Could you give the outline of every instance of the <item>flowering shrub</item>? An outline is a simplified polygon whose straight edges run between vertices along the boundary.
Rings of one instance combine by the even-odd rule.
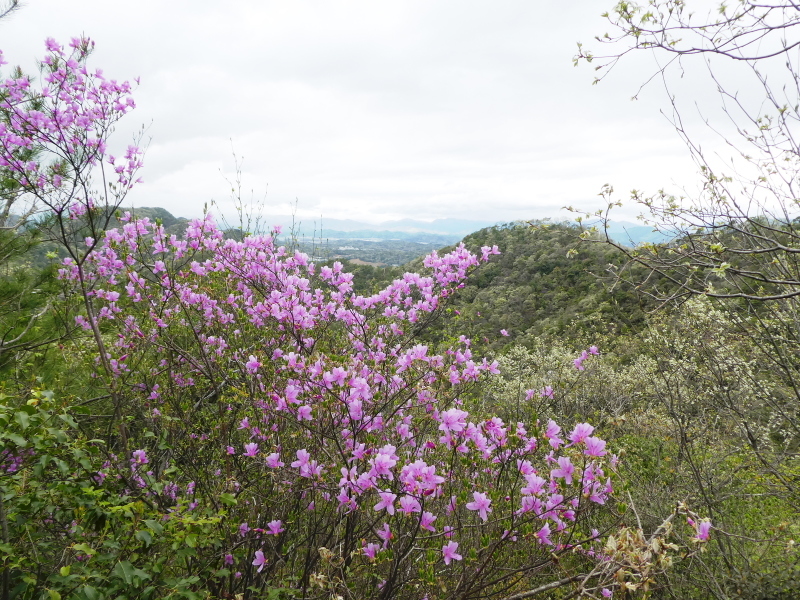
[[[95,44],[87,38],[73,38],[67,51],[50,37],[45,43],[48,53],[42,62],[44,84],[41,90],[34,90],[28,77],[9,78],[3,81],[0,106],[5,118],[0,123],[0,166],[8,170],[25,190],[58,215],[67,212],[72,219],[85,215],[87,210],[106,204],[109,191],[121,198],[134,183],[135,173],[141,166],[141,150],[135,146],[129,146],[123,158],[117,158],[107,153],[107,140],[114,124],[135,106],[129,83],[106,79],[101,70],[90,72],[85,61]],[[91,174],[94,168],[102,168],[104,160],[113,171],[113,176],[103,174],[109,183],[102,189],[92,189]],[[27,150],[44,149],[50,161],[25,159]],[[0,65],[6,64],[0,50]]]
[[[478,257],[461,246],[442,256],[434,252],[425,259],[426,275],[408,273],[374,295],[357,295],[341,264],[318,267],[307,256],[278,245],[274,234],[227,240],[210,215],[191,222],[183,237],[166,234],[162,225],[124,215],[119,228],[86,237],[84,248],[74,245],[59,274],[85,307],[74,323],[92,334],[98,348],[93,376],[106,393],[96,399],[97,418],[87,432],[103,439],[81,442],[88,450],[71,462],[64,449],[63,471],[79,479],[83,510],[67,507],[72,525],[48,544],[61,543],[62,554],[51,551],[49,568],[23,577],[27,597],[58,588],[83,598],[97,597],[98,573],[110,568],[129,597],[260,597],[265,590],[297,597],[437,597],[484,598],[526,589],[566,571],[578,594],[610,593],[629,579],[612,566],[627,563],[593,544],[616,525],[608,513],[615,459],[587,422],[564,431],[554,422],[507,422],[487,414],[470,414],[470,400],[480,383],[499,371],[494,361],[474,356],[466,336],[437,348],[420,342],[420,334],[439,317],[445,304],[478,265],[499,251],[485,246]],[[130,106],[125,85],[97,95],[81,65],[83,44],[73,42],[76,59],[65,56],[54,42],[49,42],[55,80],[71,99],[81,95],[87,112],[50,112],[39,122],[26,112],[33,134],[12,144],[27,144],[54,122],[63,162],[15,166],[25,185],[37,189],[58,219],[85,222],[94,213],[92,195],[60,197],[64,177],[80,178],[74,153],[91,168],[105,152],[103,128]],[[22,458],[26,440],[9,436],[3,464],[14,464],[14,487],[23,493]],[[139,163],[134,148],[121,166],[112,158],[120,187],[127,188]],[[573,363],[577,370],[598,351],[593,346]],[[700,542],[709,530],[695,521]],[[130,529],[120,523],[120,513],[133,519]],[[24,84],[6,83],[12,91]]]

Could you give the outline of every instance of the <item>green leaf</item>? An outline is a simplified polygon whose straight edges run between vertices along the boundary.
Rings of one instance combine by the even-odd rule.
[[[53,600],[61,600],[61,596],[59,592],[54,590],[48,590],[48,594],[50,599]]]
[[[21,447],[27,447],[29,441],[24,437],[20,435],[13,433],[8,432],[4,434],[4,437],[8,438],[18,446]]]
[[[22,412],[26,413],[27,415],[32,416],[36,414],[37,410],[34,406],[28,405],[27,404],[19,407],[19,411]]]
[[[61,575],[61,576],[65,577],[69,576],[71,569],[71,565],[66,565],[68,566],[61,567],[59,571]]]
[[[114,567],[113,572],[117,577],[124,580],[126,584],[132,584],[134,572],[134,568],[130,562],[126,561],[121,561]]]
[[[87,600],[100,600],[101,596],[99,593],[94,587],[86,585],[81,590],[83,594]]]
[[[152,543],[152,536],[149,531],[145,530],[141,530],[136,533],[135,537],[144,543],[148,548]]]
[[[76,544],[72,546],[72,550],[91,556],[92,556],[97,552],[93,548],[84,543],[79,543],[81,544]]]
[[[72,428],[77,428],[77,424],[73,417],[71,415],[61,414],[63,415],[58,415],[59,419],[61,419],[61,420]]]
[[[226,505],[232,506],[237,504],[238,502],[234,495],[230,493],[222,493],[220,497],[221,502]]]
[[[161,534],[163,531],[163,526],[157,521],[151,519],[147,519],[143,521],[151,530],[157,534]]]

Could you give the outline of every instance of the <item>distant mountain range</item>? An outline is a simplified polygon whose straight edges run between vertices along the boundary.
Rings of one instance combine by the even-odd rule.
[[[452,243],[475,231],[494,225],[496,222],[459,219],[439,219],[432,221],[424,221],[411,219],[393,220],[377,223],[372,223],[348,219],[321,218],[321,220],[307,219],[295,219],[295,227],[300,235],[321,237],[325,239],[401,239],[417,241],[442,241],[446,244]],[[263,218],[264,223],[283,225],[285,231],[292,226],[293,218],[285,215],[270,215]]]
[[[458,242],[466,235],[497,224],[497,222],[461,219],[439,219],[432,221],[425,221],[410,219],[394,220],[377,223],[370,223],[349,219],[324,219],[320,221],[301,221],[295,225],[298,235],[333,240],[398,240],[447,245]],[[653,231],[652,227],[630,222],[621,221],[609,223],[609,237],[620,243],[633,246],[645,242],[657,243],[667,241],[670,236]],[[264,218],[267,223],[283,225],[285,233],[292,223],[292,218],[284,215],[274,215]]]
[[[288,235],[294,221],[294,234],[300,238],[327,240],[399,241],[444,246],[456,243],[469,234],[499,224],[495,222],[452,218],[429,221],[410,219],[392,220],[379,223],[371,223],[350,219],[321,219],[321,221],[297,219],[289,215],[268,215],[261,218],[261,223],[283,226],[283,235]],[[620,243],[632,246],[645,242],[666,242],[670,236],[655,231],[649,226],[623,221],[609,223],[609,237]],[[165,209],[156,207],[141,207],[133,210],[134,214],[141,217],[159,218],[171,232],[176,232],[189,221],[185,218],[175,217]],[[236,221],[229,219],[231,225]]]

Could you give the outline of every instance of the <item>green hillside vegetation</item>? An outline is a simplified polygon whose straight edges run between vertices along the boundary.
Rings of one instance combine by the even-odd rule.
[[[598,433],[623,452],[622,470],[624,485],[619,491],[618,519],[640,521],[646,532],[658,526],[663,515],[682,502],[711,517],[721,534],[689,562],[678,562],[666,577],[653,582],[665,597],[706,599],[708,586],[718,587],[718,597],[792,598],[798,589],[797,555],[790,543],[800,532],[795,506],[798,501],[797,431],[793,430],[796,410],[791,381],[769,361],[769,349],[742,335],[736,321],[712,301],[701,299],[655,312],[656,302],[608,276],[608,265],[623,266],[626,254],[611,245],[581,242],[581,229],[567,223],[513,224],[481,230],[464,239],[468,246],[498,245],[502,253],[477,270],[454,298],[446,302],[432,328],[420,334],[432,343],[462,334],[474,337],[476,351],[495,353],[502,373],[464,398],[471,411],[497,415],[507,421],[586,420],[598,426]],[[55,277],[56,258],[51,255],[45,267],[11,265],[31,249],[21,245],[6,264],[1,283],[5,340],[19,338],[17,344],[0,352],[0,371],[6,398],[35,393],[35,389],[58,389],[63,398],[89,399],[103,396],[103,389],[92,376],[90,337],[71,322],[81,307],[61,296],[63,286]],[[422,268],[419,259],[399,269],[348,265],[355,276],[356,288],[365,292],[380,289],[405,272]],[[581,372],[572,364],[577,351],[593,343],[601,348]],[[89,427],[98,414],[93,410],[74,412],[81,427]],[[157,209],[147,209],[153,218],[169,217]],[[553,395],[540,394],[549,385]]]

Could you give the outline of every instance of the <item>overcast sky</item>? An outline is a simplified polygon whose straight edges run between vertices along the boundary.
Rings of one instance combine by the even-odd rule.
[[[636,103],[629,99],[655,67],[651,57],[641,55],[621,65],[600,85],[592,86],[593,69],[571,65],[578,40],[588,43],[608,28],[599,13],[615,4],[596,0],[562,2],[498,1],[271,1],[141,0],[123,3],[106,0],[27,0],[17,13],[0,23],[0,45],[8,62],[32,72],[48,35],[66,44],[71,37],[86,34],[98,43],[90,64],[116,79],[142,78],[134,94],[138,107],[120,124],[116,141],[127,145],[132,131],[144,123],[152,140],[145,158],[144,181],[130,198],[139,206],[161,206],[180,216],[198,216],[205,201],[227,202],[234,165],[230,144],[243,159],[243,187],[267,198],[268,213],[287,214],[296,198],[300,216],[378,221],[405,217],[423,219],[454,217],[498,221],[558,216],[566,204],[588,209],[599,206],[596,196],[605,182],[624,192],[633,188],[652,190],[691,178],[694,169],[681,142],[659,112],[660,90],[649,87]]]

